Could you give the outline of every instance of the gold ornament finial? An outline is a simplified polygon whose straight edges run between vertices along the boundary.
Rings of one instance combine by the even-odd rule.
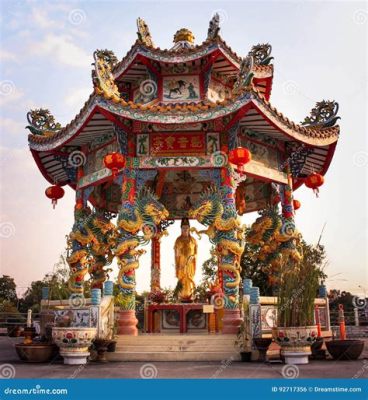
[[[183,41],[189,42],[190,44],[194,44],[194,40],[195,38],[192,32],[189,30],[185,28],[182,28],[175,33],[173,42],[176,43]]]

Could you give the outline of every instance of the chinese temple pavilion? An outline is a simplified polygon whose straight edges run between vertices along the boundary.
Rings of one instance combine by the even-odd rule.
[[[138,18],[138,39],[120,62],[111,50],[95,50],[92,74],[93,92],[74,119],[62,128],[46,108],[28,112],[30,150],[39,169],[50,185],[45,194],[55,202],[64,194],[64,185],[76,191],[75,222],[68,239],[68,261],[71,270],[69,288],[74,296],[82,296],[84,276],[89,273],[94,288],[100,288],[106,279],[106,267],[115,256],[119,266],[118,281],[122,297],[121,307],[125,312],[125,328],[122,333],[135,334],[135,272],[142,252],[141,245],[152,243],[151,291],[160,291],[160,240],[171,220],[182,220],[183,230],[194,218],[206,227],[204,231],[215,246],[219,262],[218,281],[224,300],[223,333],[235,333],[239,325],[240,257],[243,249],[244,231],[239,216],[264,209],[273,202],[281,202],[284,234],[292,237],[294,209],[293,192],[305,183],[314,190],[321,184],[334,154],[340,127],[336,125],[338,106],[334,101],[320,101],[300,125],[290,120],[270,104],[274,67],[270,44],[254,45],[244,59],[233,51],[220,36],[219,18],[217,14],[210,20],[206,41],[196,46],[193,33],[186,29],[179,29],[174,36],[174,46],[168,50],[162,50],[154,44],[148,27],[142,19]],[[185,290],[190,293],[190,281]],[[116,224],[111,220],[117,216]]]

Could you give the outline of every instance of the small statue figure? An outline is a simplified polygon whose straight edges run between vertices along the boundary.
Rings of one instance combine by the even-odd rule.
[[[175,258],[176,276],[181,288],[179,294],[180,301],[187,302],[191,302],[195,287],[194,278],[196,270],[197,241],[190,235],[190,226],[188,218],[183,218],[181,224],[181,235],[176,240],[174,248],[175,252]]]

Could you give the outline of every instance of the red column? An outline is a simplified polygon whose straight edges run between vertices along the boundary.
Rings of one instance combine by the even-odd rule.
[[[160,291],[161,287],[160,286],[160,238],[156,236],[152,238],[151,249],[151,292]]]

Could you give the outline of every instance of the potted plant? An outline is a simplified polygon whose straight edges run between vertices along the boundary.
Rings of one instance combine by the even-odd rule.
[[[59,348],[60,354],[64,360],[64,364],[79,365],[87,363],[87,358],[90,354],[89,348],[95,338],[97,330],[96,328],[82,327],[52,327],[52,337],[53,341]]]
[[[239,332],[238,330],[237,338],[235,342],[235,346],[240,350],[241,361],[244,362],[250,362],[251,360],[251,355],[252,355],[250,343],[249,326],[249,317],[244,317],[239,327]]]
[[[308,357],[311,353],[311,346],[315,341],[317,337],[317,327],[314,323],[314,302],[319,284],[319,279],[321,272],[317,266],[306,257],[298,262],[292,262],[289,258],[289,262],[283,265],[280,272],[280,283],[278,293],[278,310],[277,327],[273,331],[275,341],[281,346],[281,356],[284,357],[287,364],[307,364],[309,361]]]

